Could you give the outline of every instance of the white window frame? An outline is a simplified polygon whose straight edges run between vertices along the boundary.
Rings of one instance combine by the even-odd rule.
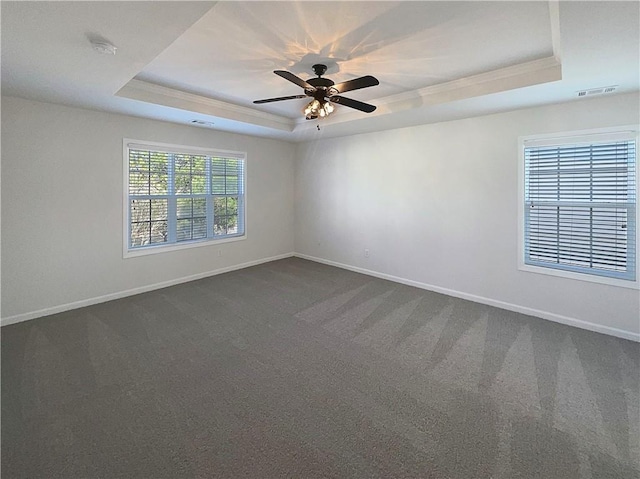
[[[640,289],[640,206],[640,196],[636,193],[636,209],[635,221],[636,239],[635,244],[636,272],[635,280],[629,280],[578,272],[568,271],[547,267],[525,264],[525,216],[524,212],[525,204],[525,147],[562,145],[578,143],[592,143],[601,141],[630,140],[636,140],[636,190],[640,184],[640,159],[637,152],[640,148],[640,125],[628,125],[617,127],[593,129],[550,134],[523,136],[518,138],[519,157],[518,162],[518,269],[522,271],[566,278],[633,289]]]
[[[245,240],[247,236],[247,193],[246,189],[248,165],[246,152],[242,152],[156,142],[123,138],[123,258],[130,258],[206,246],[216,245]],[[237,220],[245,226],[242,234],[230,236],[214,237],[209,236],[205,238],[177,243],[165,243],[150,245],[142,247],[130,247],[129,160],[129,148],[146,149],[181,154],[203,155],[214,157],[236,158],[242,160],[244,165],[244,170],[242,187],[243,205],[239,214],[243,216]],[[211,225],[207,221],[207,229]],[[208,217],[212,214],[208,212]]]

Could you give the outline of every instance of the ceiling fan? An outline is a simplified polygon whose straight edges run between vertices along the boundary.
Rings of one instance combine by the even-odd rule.
[[[310,97],[314,98],[304,109],[305,118],[311,120],[329,115],[334,109],[332,102],[368,113],[374,112],[376,106],[339,95],[349,91],[379,85],[379,81],[375,77],[368,75],[336,84],[332,80],[321,77],[327,71],[327,66],[323,64],[316,64],[311,67],[317,76],[306,81],[287,71],[281,70],[274,71],[275,74],[303,88],[305,94],[257,100],[252,103],[259,104]]]

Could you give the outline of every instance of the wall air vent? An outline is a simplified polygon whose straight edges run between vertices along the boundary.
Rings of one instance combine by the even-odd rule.
[[[212,122],[201,120],[193,119],[195,120],[191,120],[191,123],[194,124],[198,125],[211,127],[214,126],[214,122]]]
[[[614,86],[601,87],[587,90],[583,90],[577,91],[577,97],[583,97],[604,94],[611,93],[617,90],[618,85],[612,85]]]

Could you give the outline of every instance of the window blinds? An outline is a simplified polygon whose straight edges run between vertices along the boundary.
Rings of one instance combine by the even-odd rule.
[[[205,155],[199,150],[160,151],[136,144],[128,144],[128,155],[129,248],[240,236],[244,234],[244,159],[230,152],[224,152],[224,156]]]
[[[589,144],[525,147],[525,263],[528,264],[635,281],[636,265],[636,141],[608,141]]]

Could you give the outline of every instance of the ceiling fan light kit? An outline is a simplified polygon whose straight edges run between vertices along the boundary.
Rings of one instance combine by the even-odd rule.
[[[334,106],[328,101],[321,102],[315,98],[307,105],[303,111],[306,120],[311,120],[319,118],[317,117],[323,118],[331,114],[334,110]]]
[[[310,120],[327,117],[336,109],[331,102],[336,103],[368,113],[375,111],[376,106],[365,103],[339,95],[345,92],[378,85],[379,81],[375,77],[368,75],[336,84],[331,79],[321,77],[327,71],[327,66],[323,64],[316,64],[311,67],[317,76],[306,81],[287,71],[281,70],[274,71],[275,74],[299,86],[304,89],[304,94],[260,100],[255,100],[253,104],[260,104],[293,99],[299,99],[309,97],[314,98],[306,106],[303,111],[306,120]]]

